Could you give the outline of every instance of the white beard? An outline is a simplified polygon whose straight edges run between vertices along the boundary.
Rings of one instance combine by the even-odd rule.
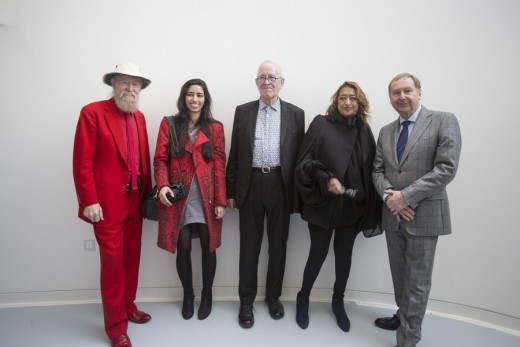
[[[124,92],[120,94],[122,95],[114,95],[114,99],[116,104],[118,108],[124,112],[128,113],[132,113],[137,111],[138,109],[138,96],[134,94],[132,99],[132,94],[128,94],[127,92]]]

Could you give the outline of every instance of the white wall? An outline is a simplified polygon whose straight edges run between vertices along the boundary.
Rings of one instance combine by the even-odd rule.
[[[326,0],[317,1],[235,0],[208,1],[66,0],[0,0],[0,147],[2,192],[0,202],[0,306],[98,300],[98,253],[83,251],[83,240],[93,239],[91,227],[76,218],[77,208],[71,170],[73,136],[80,108],[89,102],[110,97],[110,88],[101,83],[101,76],[112,69],[116,62],[130,60],[141,65],[153,82],[142,94],[141,108],[147,116],[150,145],[154,148],[160,118],[175,111],[175,104],[181,84],[193,77],[205,78],[214,99],[214,113],[224,124],[229,139],[235,106],[258,97],[254,81],[257,65],[265,59],[273,59],[282,65],[287,82],[280,96],[306,110],[307,124],[328,106],[330,96],[344,80],[355,80],[363,87],[372,105],[372,125],[374,133],[397,117],[387,100],[387,81],[404,70],[416,74],[423,82],[423,104],[429,108],[454,112],[459,118],[464,142],[458,175],[449,188],[455,234],[441,238],[439,242],[429,309],[440,313],[459,315],[520,333],[519,229],[517,224],[519,185],[513,182],[519,171],[517,136],[520,123],[515,103],[518,99],[520,48],[518,43],[520,3],[513,0],[364,1]],[[366,239],[358,237],[347,299],[359,302],[380,305],[393,305],[392,287],[384,238]],[[165,300],[179,297],[180,285],[174,265],[175,256],[156,248],[156,223],[145,222],[139,300]],[[236,298],[238,278],[238,214],[230,212],[225,217],[222,246],[219,250],[215,294],[222,298]],[[309,244],[306,224],[294,214],[290,232],[284,298],[292,301],[300,285]],[[331,252],[313,291],[314,298],[329,300],[334,276]],[[200,248],[194,247],[194,279],[200,286]],[[265,265],[262,261],[260,283],[265,281]]]

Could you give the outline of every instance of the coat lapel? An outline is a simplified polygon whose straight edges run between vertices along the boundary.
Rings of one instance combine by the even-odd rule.
[[[399,118],[392,124],[391,133],[390,131],[391,136],[390,140],[391,146],[390,148],[393,148],[393,156],[395,161],[399,166],[399,162],[397,158],[396,145],[397,147],[397,140],[399,135],[399,131],[400,123]]]
[[[125,136],[122,129],[120,120],[118,118],[120,113],[117,111],[106,109],[106,112],[104,116],[110,130],[114,138],[116,145],[121,156],[123,160],[127,163],[127,148],[126,143]]]
[[[251,153],[253,153],[254,147],[254,142],[255,136],[256,126],[258,115],[259,101],[255,102],[249,111],[250,114],[248,115],[247,119],[250,123],[249,122],[250,134],[250,143]]]
[[[189,141],[188,141],[184,147],[188,152],[192,153],[194,152],[194,148],[196,148],[203,145],[204,143],[209,142],[209,140],[207,136],[199,129],[197,133],[197,136],[195,142]]]
[[[146,156],[146,146],[142,144],[144,144],[148,143],[148,140],[146,126],[144,118],[145,117],[139,113],[141,112],[136,112],[135,115],[136,122],[138,133],[139,146],[140,154],[140,164],[142,168],[144,166],[143,161],[145,160]]]
[[[288,114],[287,107],[285,107],[285,103],[280,99],[280,109],[281,107],[280,114],[281,118],[280,141],[280,148],[284,148],[283,147],[285,136],[286,130],[287,132],[289,118]]]
[[[423,106],[420,112],[416,122],[410,135],[408,140],[401,160],[401,165],[405,161],[407,157],[417,142],[424,132],[428,127],[431,122],[431,118],[432,112]]]

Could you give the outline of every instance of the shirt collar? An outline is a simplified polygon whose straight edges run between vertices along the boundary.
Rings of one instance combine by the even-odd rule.
[[[407,119],[404,119],[404,118],[400,116],[399,119],[399,123],[400,125],[405,121],[407,120],[413,122],[414,124],[417,120],[419,114],[422,108],[422,105],[419,105],[419,106],[415,112]]]
[[[268,105],[265,103],[260,99],[259,100],[259,109],[262,110],[266,107],[269,106],[273,108],[276,111],[280,110],[280,98],[277,98],[275,102],[271,105]]]

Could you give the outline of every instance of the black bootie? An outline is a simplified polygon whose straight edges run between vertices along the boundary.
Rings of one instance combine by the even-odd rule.
[[[305,329],[308,327],[309,323],[309,317],[308,313],[309,305],[309,295],[304,295],[301,291],[297,294],[296,307],[296,321],[300,328]]]
[[[202,292],[200,305],[199,307],[198,314],[198,318],[199,320],[203,320],[207,318],[210,314],[212,309],[212,294],[206,294]]]
[[[191,318],[192,318],[194,311],[194,294],[192,289],[191,292],[184,292],[184,295],[182,309],[182,314],[183,318],[187,320]]]
[[[332,300],[332,309],[336,317],[337,323],[341,330],[348,332],[350,329],[350,321],[347,315],[344,307],[343,296],[344,295],[340,295],[334,294]]]

